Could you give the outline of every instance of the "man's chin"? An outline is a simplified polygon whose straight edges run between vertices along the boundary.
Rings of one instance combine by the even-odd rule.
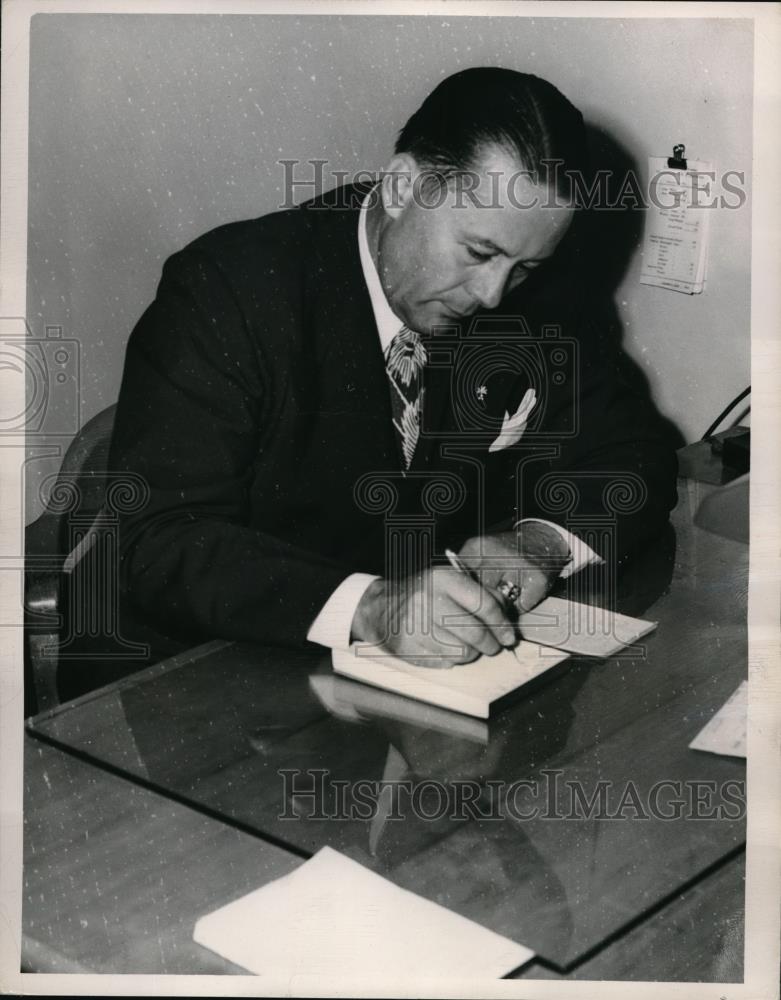
[[[465,318],[462,314],[457,314],[453,311],[440,306],[423,309],[413,316],[407,322],[407,326],[423,335],[432,336],[440,332],[449,332]]]
[[[447,332],[460,323],[464,317],[449,310],[444,310],[440,309],[432,312],[427,318],[427,328],[426,332],[430,335],[436,335],[437,331]]]

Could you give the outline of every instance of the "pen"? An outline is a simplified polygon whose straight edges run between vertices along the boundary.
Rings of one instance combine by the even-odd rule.
[[[468,576],[477,582],[479,581],[476,573],[469,569],[466,565],[453,550],[446,548],[445,550],[445,554],[450,564],[455,570]]]

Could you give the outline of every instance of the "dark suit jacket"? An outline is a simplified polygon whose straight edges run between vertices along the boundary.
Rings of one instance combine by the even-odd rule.
[[[138,473],[149,485],[149,502],[123,518],[122,531],[122,591],[138,616],[165,633],[191,642],[218,637],[286,644],[303,642],[312,621],[337,585],[353,571],[402,572],[491,527],[508,527],[517,516],[545,516],[581,533],[610,559],[620,558],[663,524],[675,498],[675,464],[652,412],[626,389],[589,328],[587,306],[575,283],[555,275],[535,275],[502,307],[430,341],[422,435],[410,473],[404,478],[391,417],[389,389],[356,241],[360,192],[342,189],[306,206],[224,226],[202,236],[166,262],[155,300],[141,318],[129,341],[110,461],[112,473]],[[539,400],[524,438],[513,449],[488,453],[506,410],[513,413],[528,386],[534,386]]]

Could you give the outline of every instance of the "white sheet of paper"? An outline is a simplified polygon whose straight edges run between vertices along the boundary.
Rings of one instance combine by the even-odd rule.
[[[325,847],[296,870],[197,920],[193,940],[256,975],[273,975],[276,979],[300,976],[366,978],[380,983],[385,979],[501,977],[533,958],[533,951],[394,884],[333,849]]]
[[[714,168],[706,161],[687,160],[688,169],[684,171],[669,170],[666,157],[649,157],[649,176],[652,180],[655,201],[648,205],[640,282],[689,294],[699,294],[704,290],[708,255],[709,225],[711,213],[707,206],[713,202],[713,180],[704,175]]]
[[[600,608],[549,596],[534,609],[520,616],[519,623],[524,639],[578,655],[608,658],[656,628],[655,622],[634,618]]]
[[[747,694],[747,682],[744,681],[689,745],[690,748],[713,753],[746,758]]]
[[[443,669],[413,666],[393,656],[377,656],[370,646],[353,645],[347,650],[333,649],[332,658],[334,672],[377,687],[449,709],[481,718],[488,718],[492,704],[509,693],[541,675],[566,658],[567,654],[547,649],[531,642],[522,642],[513,650],[504,650],[492,657],[482,656],[473,662]]]

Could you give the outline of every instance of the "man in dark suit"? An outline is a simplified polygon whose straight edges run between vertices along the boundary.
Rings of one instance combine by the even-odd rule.
[[[675,463],[651,411],[626,388],[589,327],[588,297],[574,276],[551,260],[576,216],[561,177],[585,166],[585,136],[581,114],[553,87],[537,78],[505,70],[473,69],[442,82],[401,131],[393,161],[376,187],[338,189],[298,208],[220,227],[167,260],[156,297],[130,337],[110,461],[111,472],[143,477],[149,501],[122,522],[123,633],[130,616],[183,645],[220,637],[275,644],[373,642],[416,663],[445,667],[516,643],[513,607],[537,604],[558,578],[602,559],[613,568],[662,526],[675,499]],[[444,548],[458,550],[471,576],[445,563]]]

